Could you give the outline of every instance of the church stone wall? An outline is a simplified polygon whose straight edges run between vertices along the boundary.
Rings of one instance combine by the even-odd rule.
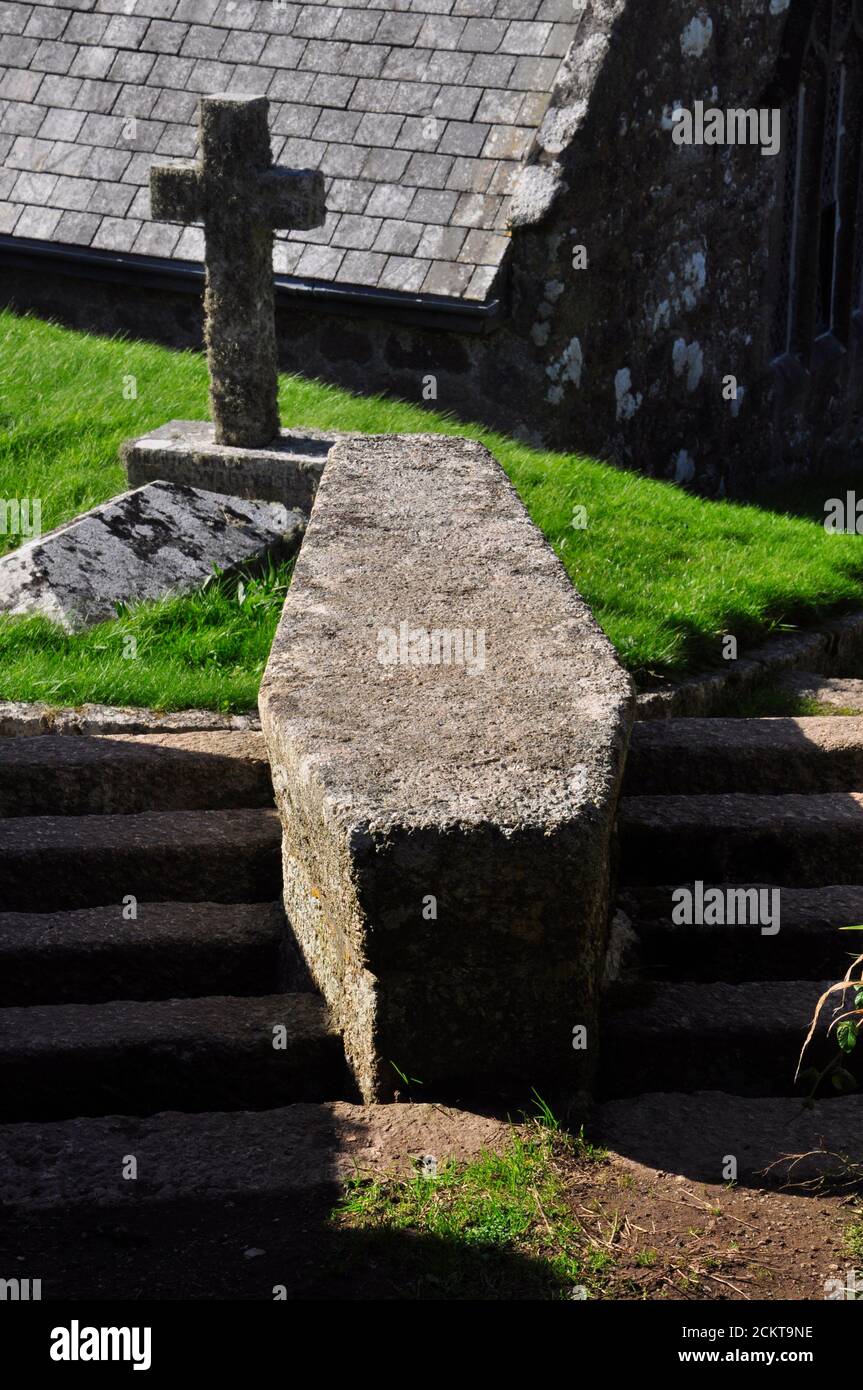
[[[675,478],[710,494],[744,491],[770,472],[833,466],[857,434],[861,389],[860,354],[853,337],[848,349],[808,372],[775,366],[773,332],[781,241],[781,194],[785,152],[764,156],[758,146],[677,145],[673,135],[673,107],[780,110],[788,96],[777,84],[788,23],[799,18],[789,0],[628,0],[585,0],[580,32],[539,137],[533,183],[552,205],[542,220],[514,228],[515,327],[539,352],[536,425],[551,441],[579,446],[660,477]],[[573,250],[583,245],[588,268],[573,268]],[[560,137],[573,132],[563,151]]]

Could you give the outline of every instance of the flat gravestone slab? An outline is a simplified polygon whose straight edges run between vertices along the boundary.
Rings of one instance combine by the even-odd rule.
[[[142,437],[124,442],[119,451],[130,486],[137,487],[157,479],[228,494],[235,497],[269,500],[309,514],[329,451],[337,438],[354,436],[310,430],[282,430],[269,447],[252,449],[215,443],[215,426],[207,422],[175,420]]]
[[[72,632],[115,616],[117,605],[189,592],[201,587],[217,567],[225,573],[291,553],[301,539],[304,523],[302,515],[279,504],[249,501],[160,481],[120,495],[39,538],[30,541],[0,560],[0,613],[44,616]]]
[[[330,453],[264,678],[260,706],[283,828],[285,907],[312,974],[332,1010],[364,1099],[387,1099],[399,1085],[396,1069],[434,1087],[517,1085],[523,1094],[552,1076],[577,1093],[587,1088],[597,1052],[596,1016],[607,935],[611,835],[632,708],[632,687],[605,636],[494,458],[475,441],[437,436],[382,436],[339,442]]]

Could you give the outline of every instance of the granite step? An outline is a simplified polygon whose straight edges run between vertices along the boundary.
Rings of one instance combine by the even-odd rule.
[[[6,1214],[121,1210],[127,1217],[140,1207],[180,1203],[224,1203],[251,1198],[273,1199],[322,1188],[333,1200],[341,1184],[358,1172],[397,1172],[409,1177],[435,1135],[435,1159],[476,1157],[483,1151],[503,1151],[514,1133],[507,1122],[439,1105],[420,1104],[362,1106],[340,1101],[318,1103],[299,1102],[264,1111],[235,1111],[186,1114],[166,1111],[142,1118],[126,1114],[0,1125],[0,1204]],[[138,1158],[138,1177],[133,1183],[122,1177],[122,1155],[130,1153]]]
[[[691,1094],[651,1091],[634,1098],[611,1100],[598,1108],[589,1137],[625,1159],[649,1168],[703,1182],[721,1183],[727,1180],[729,1155],[737,1161],[737,1181],[763,1185],[770,1182],[802,1181],[841,1173],[844,1160],[863,1163],[863,1094],[818,1102],[812,1109],[802,1107],[797,1099],[789,1097],[752,1097],[702,1090]],[[805,1162],[793,1162],[796,1155],[807,1155]]]
[[[789,980],[840,978],[848,967],[849,957],[863,951],[863,935],[842,934],[841,928],[863,923],[863,885],[836,884],[808,890],[762,884],[690,884],[622,889],[618,903],[639,937],[638,955],[641,967],[649,979],[704,981]],[[681,886],[691,894],[690,922],[673,922],[672,913],[679,913]],[[709,909],[710,902],[720,902],[724,922],[693,920],[713,915]],[[718,889],[721,899],[709,897]]]
[[[777,688],[793,698],[807,701],[823,707],[825,715],[863,715],[863,679],[829,677],[816,673],[793,670],[785,673],[776,682]]]
[[[635,723],[625,778],[625,793],[633,795],[735,793],[775,794],[816,792],[863,791],[863,718],[812,717],[808,718],[685,718]]]
[[[622,799],[619,820],[622,882],[629,885],[689,883],[699,880],[730,883],[751,881],[798,887],[815,887],[830,883],[855,884],[863,881],[863,793],[759,795],[742,793],[722,793],[708,795],[627,796]]]
[[[20,817],[0,821],[0,911],[43,913],[122,902],[130,895],[144,902],[273,902],[281,897],[281,829],[275,808],[152,812],[129,815]]]
[[[0,739],[0,817],[131,814],[152,811],[262,807],[274,804],[269,764],[261,733],[210,731],[168,734],[17,738]]]
[[[689,1091],[715,1089],[750,1096],[806,1094],[794,1081],[798,1058],[819,998],[834,980],[826,981],[764,981],[740,983],[661,983],[613,991],[607,1000],[602,1027],[599,1094],[606,1099],[651,1091]],[[837,1051],[835,1043],[824,1036],[833,1009],[824,1011],[825,1026],[811,1044],[804,1067],[823,1066]],[[850,1071],[856,1070],[854,1060],[845,1063]]]
[[[262,1109],[301,1100],[345,1099],[349,1088],[341,1041],[320,998],[300,993],[252,997],[217,996],[197,999],[40,1006],[0,1009],[0,1118],[5,1121],[60,1119],[116,1113],[144,1115],[172,1109],[194,1111]]]
[[[287,978],[288,929],[281,903],[141,902],[135,920],[126,920],[119,904],[52,913],[0,913],[0,1007],[39,1004],[96,1003],[117,1000],[167,999],[226,994],[238,996],[269,993]]]

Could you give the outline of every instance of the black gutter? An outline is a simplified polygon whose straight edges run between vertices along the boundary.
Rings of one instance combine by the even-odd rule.
[[[481,303],[440,296],[426,296],[281,275],[275,275],[276,307],[290,306],[355,317],[374,317],[417,327],[462,333],[487,334],[497,327],[504,313],[501,298]],[[4,235],[0,237],[0,265],[41,273],[49,270],[69,277],[105,281],[199,296],[203,293],[204,271],[201,263],[86,248],[72,245]]]

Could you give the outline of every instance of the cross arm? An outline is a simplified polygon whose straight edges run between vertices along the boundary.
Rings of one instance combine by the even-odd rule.
[[[326,214],[324,177],[319,170],[294,170],[275,166],[261,174],[258,181],[259,210],[265,222],[274,229],[310,230],[323,224]]]
[[[173,164],[157,164],[152,167],[150,173],[151,205],[152,216],[157,220],[183,223],[203,220],[204,214],[201,173],[198,164],[193,161],[184,161]]]

